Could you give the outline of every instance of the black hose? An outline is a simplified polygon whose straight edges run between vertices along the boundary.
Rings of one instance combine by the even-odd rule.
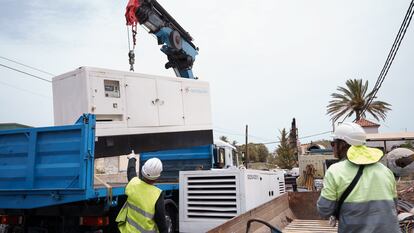
[[[257,222],[261,223],[265,225],[271,229],[271,233],[282,233],[282,231],[277,228],[276,227],[269,224],[269,223],[259,219],[252,219],[248,220],[247,224],[246,233],[248,233],[250,229],[252,221],[253,222]]]

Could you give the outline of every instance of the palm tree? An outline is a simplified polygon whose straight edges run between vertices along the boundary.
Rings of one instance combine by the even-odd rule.
[[[368,86],[368,80],[363,85],[362,79],[350,79],[346,81],[346,87],[337,87],[338,93],[332,93],[331,95],[332,99],[327,106],[327,114],[331,115],[331,120],[335,122],[342,116],[349,117],[355,114],[355,121],[366,117],[366,112],[370,113],[375,119],[379,121],[380,119],[385,120],[387,111],[391,110],[391,105],[385,102],[381,101],[372,101],[367,107],[366,111],[363,112],[364,107],[368,102],[372,95],[372,92],[367,94]]]

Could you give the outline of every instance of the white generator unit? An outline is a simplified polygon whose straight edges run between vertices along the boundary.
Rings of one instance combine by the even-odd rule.
[[[72,124],[84,113],[91,113],[96,115],[97,125],[96,136],[157,133],[202,130],[212,130],[209,83],[203,81],[183,78],[155,76],[129,72],[87,67],[81,67],[75,70],[53,78],[54,125],[65,125]]]
[[[53,89],[54,115],[55,125],[71,125],[84,113],[94,114],[96,118],[96,128],[95,157],[110,157],[128,154],[133,150],[138,153],[148,151],[155,151],[168,149],[185,148],[203,145],[213,144],[209,83],[203,81],[185,78],[155,76],[129,72],[87,67],[81,67],[75,70],[53,78]]]
[[[201,232],[206,232],[232,218],[271,200],[285,193],[285,185],[283,172],[277,172],[232,168],[234,169],[222,169],[202,171],[184,171],[180,172],[179,217],[179,226],[180,232],[196,233]]]

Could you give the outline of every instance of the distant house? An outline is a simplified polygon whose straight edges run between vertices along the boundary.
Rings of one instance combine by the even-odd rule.
[[[323,154],[327,153],[330,154],[332,153],[332,149],[331,148],[326,146],[319,142],[310,142],[312,143],[300,144],[299,150],[299,154],[302,155],[310,154],[314,153],[319,154]]]
[[[17,123],[0,123],[0,130],[8,130],[12,129],[25,128],[31,128],[33,127]]]
[[[379,132],[378,130],[380,126],[381,125],[370,121],[363,118],[362,118],[359,120],[355,122],[360,125],[360,126],[364,128],[365,132],[368,134],[374,133],[378,133]]]

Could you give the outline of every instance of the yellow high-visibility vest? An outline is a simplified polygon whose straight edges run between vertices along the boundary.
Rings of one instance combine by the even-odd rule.
[[[352,191],[345,200],[340,210],[338,230],[339,233],[353,232],[376,233],[400,233],[395,203],[397,199],[396,182],[393,173],[381,163],[377,162],[372,164],[365,165],[362,175]],[[359,166],[347,160],[343,160],[330,166],[325,175],[324,180],[324,186],[317,204],[319,214],[323,217],[328,217],[334,214],[338,201],[352,181],[357,173]]]
[[[134,177],[127,185],[125,189],[125,193],[128,197],[123,207],[117,217],[115,222],[118,222],[118,227],[121,233],[154,233],[158,232],[156,224],[154,220],[155,209],[155,205],[157,201],[161,194],[161,190],[153,185],[148,184],[136,177]]]

